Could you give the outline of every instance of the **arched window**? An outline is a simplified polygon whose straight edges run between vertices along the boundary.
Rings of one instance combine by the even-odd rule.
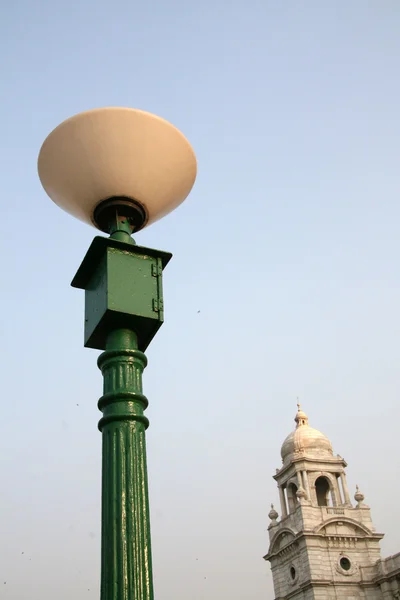
[[[296,495],[297,489],[298,489],[296,485],[294,483],[290,483],[287,488],[288,504],[289,508],[289,512],[292,512],[297,508],[298,504],[298,499]]]
[[[330,485],[328,479],[322,476],[317,478],[315,485],[317,500],[318,506],[327,506],[332,505],[332,501]]]

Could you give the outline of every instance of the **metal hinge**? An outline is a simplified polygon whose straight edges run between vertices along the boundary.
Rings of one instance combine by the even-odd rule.
[[[161,275],[162,273],[162,266],[158,265],[160,264],[153,263],[151,268],[152,274],[153,277],[157,277]]]
[[[161,299],[157,299],[153,298],[153,311],[155,312],[159,312],[163,310],[163,300]]]

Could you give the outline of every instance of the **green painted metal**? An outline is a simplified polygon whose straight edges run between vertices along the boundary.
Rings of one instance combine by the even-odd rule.
[[[162,281],[162,271],[172,256],[170,253],[138,246],[115,238],[116,234],[127,235],[126,231],[116,231],[111,238],[95,237],[80,267],[73,280],[71,285],[85,290],[85,316],[84,343],[86,347],[104,350],[109,332],[114,329],[129,328],[136,332],[138,339],[138,348],[144,352],[154,336],[164,321]]]
[[[101,600],[153,600],[153,594],[148,489],[146,457],[145,430],[149,424],[144,412],[148,402],[142,391],[142,374],[147,362],[145,355],[137,349],[137,336],[132,330],[120,329],[110,333],[107,340],[106,351],[97,359],[104,378],[104,394],[100,399],[98,405],[103,414],[99,424],[103,439],[102,479],[102,538],[101,561]]]
[[[135,241],[131,236],[133,232],[134,228],[131,223],[129,219],[125,218],[124,216],[120,217],[116,211],[115,217],[109,222],[109,228],[110,238],[115,239],[122,241],[131,245],[135,245]]]
[[[149,424],[144,412],[148,404],[142,388],[142,373],[148,362],[143,352],[163,322],[162,272],[172,254],[138,246],[130,237],[131,225],[118,217],[110,226],[110,238],[95,237],[71,284],[85,290],[85,346],[105,350],[99,357],[98,364],[104,379],[103,395],[97,404],[103,415],[99,422],[99,428],[102,433],[102,532],[101,559],[101,600],[153,600],[153,589],[145,431]]]

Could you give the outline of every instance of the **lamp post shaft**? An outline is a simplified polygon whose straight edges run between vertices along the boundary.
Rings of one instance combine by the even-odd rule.
[[[153,591],[149,510],[145,433],[149,423],[143,413],[148,403],[142,392],[142,374],[147,362],[145,355],[139,350],[136,333],[128,329],[117,329],[108,334],[105,352],[100,355],[98,363],[104,378],[104,393],[97,404],[103,415],[98,425],[103,437],[102,472],[102,528],[101,551],[101,600],[153,600]]]
[[[97,404],[102,414],[98,427],[102,433],[102,523],[101,546],[101,600],[153,600],[153,589],[145,431],[150,423],[143,413],[149,404],[142,390],[142,377],[147,361],[144,352],[163,322],[162,271],[173,255],[169,253],[136,245],[131,237],[132,227],[129,219],[118,213],[109,219],[110,237],[95,237],[72,282],[73,286],[85,290],[85,346],[105,351],[98,357],[98,365],[103,375],[103,395]]]

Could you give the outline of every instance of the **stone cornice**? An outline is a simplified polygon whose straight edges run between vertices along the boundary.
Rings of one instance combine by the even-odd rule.
[[[323,588],[346,587],[352,586],[363,589],[368,588],[375,588],[379,590],[377,583],[373,582],[366,582],[358,580],[356,581],[338,581],[318,579],[308,579],[307,581],[302,583],[294,589],[286,593],[285,596],[279,596],[274,599],[277,600],[288,600],[291,598],[300,597],[298,592],[305,592],[312,588]]]
[[[380,585],[385,582],[395,579],[399,579],[400,577],[400,569],[396,569],[396,570],[391,572],[387,574],[381,575],[375,578],[374,577],[374,582],[376,585]]]
[[[335,465],[339,465],[345,468],[347,467],[347,462],[343,458],[339,456],[333,457],[331,459],[325,458],[321,460],[321,459],[310,457],[303,454],[293,458],[290,462],[280,468],[273,477],[276,481],[287,471],[296,463],[304,462],[304,470],[313,470],[317,471],[319,470],[323,470],[323,465],[327,465],[331,466]],[[312,468],[307,468],[307,465],[311,463],[313,465],[320,465],[322,469]]]

